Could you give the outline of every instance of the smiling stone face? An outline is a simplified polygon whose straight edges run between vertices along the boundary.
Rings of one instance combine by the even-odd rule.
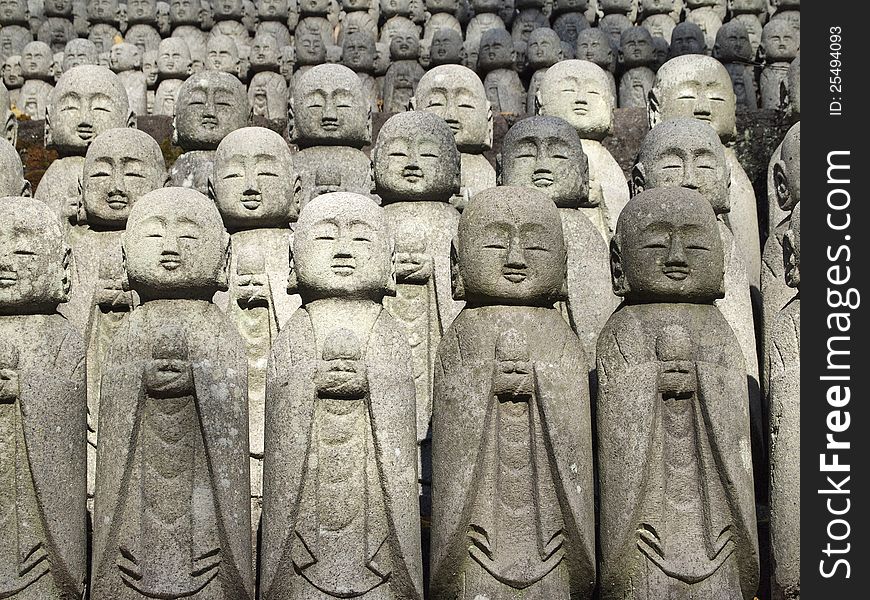
[[[571,124],[583,139],[602,139],[611,133],[613,122],[613,112],[616,102],[607,73],[595,64],[582,60],[570,60],[557,63],[548,69],[541,82],[538,93],[539,114],[561,118]]]
[[[370,112],[369,103],[359,79],[353,71],[342,65],[318,65],[304,73],[295,84],[292,96],[294,126],[293,137],[306,145],[325,144],[336,144],[362,146],[370,141]]]
[[[462,34],[451,28],[439,28],[433,35],[430,47],[430,67],[452,64],[458,64],[462,62],[463,52],[463,45]]]
[[[226,226],[231,229],[265,227],[287,227],[290,221],[296,218],[299,178],[294,167],[289,147],[280,135],[270,130],[258,127],[246,127],[230,133],[217,148],[212,185],[212,194]]]
[[[372,158],[377,193],[386,201],[423,200],[436,201],[449,199],[459,189],[459,154],[450,129],[440,117],[426,112],[405,112],[391,117],[382,127],[372,152]]]
[[[703,55],[706,51],[707,47],[704,32],[697,24],[690,22],[681,22],[672,30],[669,53],[670,58],[686,55]]]
[[[110,129],[97,137],[88,149],[82,175],[82,200],[88,224],[118,228],[123,227],[135,202],[146,193],[162,187],[167,180],[167,173],[160,147],[150,135],[133,128]]]
[[[530,68],[535,69],[545,68],[550,66],[561,60],[562,56],[561,40],[558,35],[553,29],[543,27],[533,30],[529,37],[527,45],[526,54],[528,64]]]
[[[492,115],[483,84],[473,71],[460,65],[443,65],[431,69],[421,78],[417,86],[414,102],[415,109],[435,114],[445,120],[453,133],[457,147],[463,151],[490,147],[492,140]]]
[[[502,153],[502,181],[504,185],[530,187],[542,192],[560,208],[576,208],[584,204],[588,197],[588,162],[577,133],[566,121],[553,117],[538,116],[525,119],[514,125],[504,137]]]
[[[619,55],[623,66],[628,69],[640,66],[649,66],[655,61],[655,49],[653,43],[652,36],[646,28],[638,26],[623,31],[621,38]]]
[[[162,40],[159,45],[157,59],[157,73],[164,78],[175,78],[184,79],[191,73],[192,67],[190,51],[186,41],[182,38],[174,38],[170,37]]]
[[[52,145],[63,152],[83,154],[88,145],[101,133],[109,129],[123,127],[129,123],[131,116],[126,91],[117,75],[104,67],[93,65],[83,65],[72,68],[62,75],[53,91],[49,108],[46,129],[50,131]]]
[[[306,302],[322,298],[338,297],[352,299],[369,299],[380,301],[393,282],[392,247],[385,211],[366,196],[345,192],[336,192],[319,196],[308,203],[300,214],[293,241],[293,260],[300,293]]]
[[[22,73],[25,79],[41,79],[47,77],[50,73],[53,61],[53,54],[50,47],[46,43],[35,41],[27,44],[24,48],[21,55],[21,63]]]
[[[1,197],[0,202],[0,314],[14,314],[26,312],[52,312],[56,305],[66,300],[69,277],[67,270],[70,252],[56,215],[46,206],[33,198],[17,197]]]
[[[522,305],[551,305],[561,294],[566,277],[566,249],[564,243],[561,220],[556,206],[542,192],[522,187],[496,187],[480,192],[470,202],[460,218],[456,245],[459,271],[466,301],[473,305],[515,304]]]
[[[82,65],[92,65],[96,64],[97,58],[97,50],[95,45],[87,39],[77,38],[68,42],[64,48],[63,72],[68,71],[74,67]]]
[[[207,45],[205,65],[207,69],[231,74],[238,75],[240,62],[239,55],[239,51],[235,41],[231,37],[219,34],[210,36]]]
[[[178,94],[176,110],[175,129],[178,144],[186,150],[199,149],[209,150],[216,149],[221,140],[230,132],[247,125],[250,111],[245,87],[237,78],[229,74],[215,71],[207,71],[193,75],[187,79]]]
[[[773,19],[765,25],[762,31],[761,45],[764,50],[764,57],[767,62],[789,62],[795,58],[800,49],[800,32],[799,27],[795,27],[789,19]]]
[[[145,300],[161,298],[185,298],[210,299],[214,293],[226,285],[225,267],[228,260],[229,239],[214,202],[193,189],[168,187],[150,192],[138,200],[131,211],[122,241],[127,275],[131,286]]]
[[[724,258],[716,218],[709,203],[696,191],[682,188],[667,188],[646,191],[630,201],[620,214],[611,254],[611,262],[615,293],[626,298],[629,303],[650,302],[710,302],[723,296]]]

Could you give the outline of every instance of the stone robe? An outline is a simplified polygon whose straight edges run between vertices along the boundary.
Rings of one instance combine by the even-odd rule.
[[[293,157],[294,163],[300,175],[302,191],[302,206],[315,197],[327,193],[341,191],[352,192],[371,196],[374,186],[370,159],[359,149],[347,146],[314,146],[299,150]]]

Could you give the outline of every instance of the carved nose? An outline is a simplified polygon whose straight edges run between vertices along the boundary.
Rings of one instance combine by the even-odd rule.
[[[685,253],[685,249],[679,234],[673,233],[671,236],[669,252],[665,262],[665,266],[687,266],[687,261]]]

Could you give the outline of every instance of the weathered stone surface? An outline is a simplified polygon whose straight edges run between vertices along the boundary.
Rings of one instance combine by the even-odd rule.
[[[122,242],[128,281],[141,300],[111,344],[103,373],[95,503],[92,597],[97,600],[112,598],[179,597],[196,592],[218,599],[248,600],[254,596],[251,558],[246,375],[246,359],[242,339],[210,299],[217,290],[226,289],[229,239],[213,202],[192,189],[166,188],[145,194],[132,208]]]
[[[537,191],[518,187],[500,187],[478,193],[461,216],[454,258],[454,296],[468,303],[440,342],[435,367],[435,401],[433,417],[433,510],[431,591],[434,597],[462,598],[497,597],[565,599],[590,595],[595,582],[594,531],[590,415],[586,360],[580,342],[552,303],[565,298],[566,258],[560,216],[553,202]]]
[[[348,193],[330,193],[312,200],[301,212],[293,242],[293,277],[304,302],[275,341],[270,358],[267,406],[261,592],[263,599],[328,598],[371,596],[387,599],[420,599],[423,595],[417,483],[415,403],[410,351],[404,333],[380,302],[395,290],[395,260],[386,212],[367,197]]]
[[[696,191],[673,188],[647,191],[633,199],[621,214],[611,252],[614,291],[625,298],[625,304],[611,317],[598,342],[598,456],[601,502],[601,598],[658,599],[677,592],[706,597],[753,598],[758,584],[759,567],[745,369],[739,343],[713,301],[722,295],[725,260],[716,217],[708,201]]]
[[[54,213],[42,203],[26,197],[6,197],[0,198],[0,333],[0,475],[0,510],[4,525],[0,533],[0,592],[13,598],[37,598],[41,600],[82,599],[85,587],[87,551],[86,526],[86,405],[83,343],[75,329],[57,313],[57,306],[67,300],[70,282],[68,268],[70,252]]]

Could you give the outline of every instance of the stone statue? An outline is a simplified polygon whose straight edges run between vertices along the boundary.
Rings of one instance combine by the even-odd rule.
[[[774,597],[799,598],[800,592],[800,331],[800,202],[794,206],[787,232],[783,238],[784,261],[786,265],[785,274],[789,286],[796,289],[798,293],[779,312],[772,328],[768,356],[770,422],[770,522]]]
[[[141,23],[132,26],[126,31],[124,40],[137,46],[142,54],[149,51],[157,51],[161,40],[161,34],[151,25]]]
[[[526,110],[526,90],[516,70],[516,53],[511,36],[506,29],[489,29],[481,36],[477,66],[477,72],[483,78],[487,96],[495,112],[518,114],[524,114]]]
[[[157,64],[157,73],[159,81],[170,79],[183,80],[192,74],[192,68],[190,51],[186,42],[183,38],[178,38],[170,37],[161,40],[158,51]]]
[[[653,36],[653,43],[655,55],[655,61],[652,69],[657,72],[665,62],[667,62],[669,54],[669,45],[668,41],[661,37]]]
[[[469,0],[474,15],[467,25],[465,36],[465,50],[467,66],[476,69],[478,62],[478,56],[482,35],[490,29],[506,29],[506,25],[498,13],[504,3],[500,0]]]
[[[682,9],[683,0],[641,0],[640,5],[640,10],[643,17],[642,26],[648,29],[653,36],[663,38],[670,43],[673,30],[680,19],[680,13]]]
[[[737,245],[742,251],[750,284],[755,290],[759,289],[761,262],[761,253],[755,193],[750,180],[729,143],[733,140],[736,134],[735,96],[730,76],[724,66],[713,58],[693,55],[670,60],[659,70],[654,87],[649,96],[649,110],[651,127],[660,121],[681,117],[692,117],[710,124],[716,131],[724,144],[729,168],[731,174],[730,199],[731,210],[728,216],[728,224],[737,241]]]
[[[329,64],[312,67],[297,79],[291,98],[291,131],[293,140],[300,149],[294,156],[294,161],[302,180],[302,204],[323,193],[345,191],[370,195],[374,186],[371,170],[371,162],[361,148],[371,143],[371,115],[369,102],[358,77],[347,67]]]
[[[276,39],[279,55],[282,47],[293,45],[293,39],[291,34],[285,23],[278,21],[262,21],[257,26],[254,36],[265,34],[270,34]]]
[[[0,182],[0,197],[14,196],[25,197],[31,197],[31,185],[29,181],[24,178],[24,172],[22,163],[17,151],[11,143],[4,139],[0,139]]]
[[[747,385],[750,411],[753,416],[754,443],[760,448],[764,441],[760,429],[761,415],[761,400],[759,382],[759,366],[749,276],[739,239],[728,226],[732,208],[729,189],[733,184],[729,172],[730,168],[725,150],[710,127],[694,119],[678,118],[657,124],[643,140],[632,176],[636,192],[663,187],[684,187],[698,190],[712,205],[718,220],[718,226],[725,258],[724,297],[716,301],[716,305],[730,326],[740,346],[746,371],[744,380]]]
[[[315,199],[302,210],[293,240],[293,278],[303,299],[303,307],[295,313],[272,347],[269,363],[261,575],[262,599],[347,598],[421,599],[423,595],[415,436],[415,407],[410,352],[401,327],[382,306],[383,297],[394,293],[396,282],[392,239],[385,211],[367,197],[350,193],[330,193]]]
[[[455,296],[468,303],[440,342],[435,365],[435,400],[433,418],[433,498],[431,591],[434,598],[505,598],[562,600],[591,597],[595,579],[593,481],[589,391],[583,347],[553,304],[565,298],[567,254],[559,214],[553,202],[538,191],[520,187],[500,187],[487,190],[475,196],[461,217],[452,263]]]
[[[541,80],[549,67],[564,58],[561,41],[559,37],[554,30],[546,27],[541,27],[533,30],[528,39],[526,51],[526,66],[532,73],[528,87],[526,102],[527,109],[535,107],[535,96]]]
[[[280,50],[276,36],[269,33],[263,32],[255,34],[251,47],[251,51],[249,59],[250,70],[256,73],[263,71],[272,71],[277,73],[279,70]]]
[[[379,42],[390,45],[394,35],[398,34],[406,36],[411,35],[415,35],[418,39],[420,36],[420,29],[411,18],[411,9],[409,0],[391,0],[382,3],[381,10],[381,17],[385,20],[380,30]]]
[[[752,47],[752,56],[755,57],[760,45],[762,32],[763,20],[767,18],[768,1],[764,0],[728,0],[728,8],[731,15],[731,20],[738,21],[745,27],[749,36]]]
[[[618,14],[625,15],[632,23],[636,22],[639,0],[598,0],[598,14],[602,17],[611,14]]]
[[[390,42],[390,55],[391,63],[383,80],[383,112],[400,112],[408,110],[410,101],[413,96],[419,81],[425,73],[425,69],[419,64],[420,49],[419,40],[416,34],[405,32],[395,32],[392,36]]]
[[[250,47],[250,36],[247,26],[242,22],[244,18],[244,9],[242,0],[221,0],[212,4],[212,15],[215,21],[209,36],[225,35],[233,39],[241,53],[242,47]]]
[[[217,290],[226,289],[229,239],[213,201],[192,189],[166,188],[146,194],[132,207],[122,241],[128,285],[142,299],[112,341],[102,376],[91,592],[93,600],[199,596],[224,600],[251,600],[254,596],[251,558],[246,373],[244,344],[236,331],[210,299]]]
[[[108,23],[97,23],[90,26],[89,31],[88,38],[96,47],[99,53],[105,53],[110,52],[111,48],[118,39],[122,37],[119,29],[113,25]]]
[[[552,28],[556,32],[562,43],[563,47],[563,53],[566,59],[575,58],[578,36],[581,31],[589,28],[589,24],[584,15],[579,12],[565,12],[554,18],[552,22]]]
[[[241,79],[241,63],[239,54],[239,50],[235,41],[229,36],[214,33],[209,36],[206,53],[205,67],[207,70],[223,72]]]
[[[796,28],[786,19],[775,19],[770,21],[764,26],[759,56],[765,63],[759,79],[759,88],[762,108],[783,110],[788,107],[783,105],[787,98],[783,98],[782,89],[783,83],[787,81],[790,62],[796,57],[800,49],[800,29]]]
[[[581,31],[578,35],[575,55],[576,59],[592,62],[604,70],[607,76],[612,95],[615,103],[617,96],[617,90],[614,75],[617,62],[617,54],[612,46],[606,33],[600,29],[591,27]]]
[[[324,34],[320,26],[309,18],[305,18],[298,24],[295,34],[295,58],[298,69],[293,76],[293,85],[302,74],[313,67],[327,62],[327,44],[324,40]]]
[[[610,88],[610,79],[605,71],[593,63],[581,60],[569,60],[560,62],[549,68],[540,85],[537,102],[537,114],[558,117],[570,123],[579,134],[589,165],[589,205],[598,206],[601,214],[609,215],[607,224],[595,219],[605,241],[609,241],[615,225],[615,219],[629,199],[629,191],[627,181],[619,165],[601,141],[613,132],[613,111],[617,101]]]
[[[20,55],[27,44],[33,41],[33,36],[29,29],[20,25],[5,25],[0,28],[0,58],[4,59],[10,56],[16,55]]]
[[[613,48],[618,48],[620,43],[622,32],[632,27],[633,23],[625,14],[619,13],[611,13],[603,16],[599,21],[598,28],[607,34],[610,43]]]
[[[24,81],[19,91],[18,108],[32,119],[44,118],[54,87],[50,82],[53,77],[53,54],[50,47],[42,41],[29,42],[25,47],[21,56],[21,68]]]
[[[4,102],[2,110],[11,114],[10,108],[13,106],[19,107],[19,92],[24,83],[24,79],[22,69],[20,56],[10,56],[3,62],[2,71],[2,76],[3,84],[6,89],[6,98],[0,100]],[[7,195],[18,195],[16,194],[4,194]],[[8,103],[4,101],[8,99]]]
[[[457,148],[460,152],[460,192],[450,201],[461,212],[469,199],[481,190],[496,186],[496,172],[483,153],[492,148],[493,136],[493,118],[491,106],[485,95],[485,90],[480,79],[473,71],[460,65],[445,65],[432,68],[421,79],[412,103],[413,109],[434,113],[445,121],[453,133]]]
[[[225,136],[232,131],[248,125],[250,117],[250,109],[246,90],[243,84],[233,75],[217,71],[205,71],[189,76],[178,92],[173,128],[172,141],[185,151],[176,161],[170,171],[170,180],[173,186],[189,187],[207,194],[207,180],[213,169],[214,151]]]
[[[619,94],[619,107],[646,108],[648,94],[655,81],[655,73],[652,68],[655,61],[654,49],[652,36],[646,28],[640,26],[636,26],[624,31],[621,37],[619,55],[619,61],[624,71],[620,79]]]
[[[462,35],[462,26],[456,16],[459,4],[458,0],[425,0],[425,6],[430,15],[425,24],[423,38],[426,42],[430,42],[438,31],[442,29],[452,30]]]
[[[64,73],[77,66],[84,65],[92,65],[96,64],[97,58],[97,50],[93,43],[86,39],[80,38],[76,38],[68,42],[64,49],[64,58],[62,68]]]
[[[713,49],[712,56],[721,62],[729,72],[736,98],[736,107],[745,110],[757,110],[758,104],[751,44],[745,26],[739,21],[733,20],[726,23],[719,29]]]
[[[670,40],[669,53],[670,58],[686,55],[705,55],[707,51],[706,39],[704,33],[698,25],[691,22],[685,21],[677,25],[672,32]]]
[[[341,15],[341,21],[337,39],[338,43],[343,44],[345,36],[349,34],[362,32],[367,34],[376,40],[379,38],[378,21],[379,5],[378,1],[367,0],[371,6],[371,10],[366,9],[360,10],[349,10],[345,7],[345,11]]]
[[[161,115],[174,117],[178,98],[181,89],[185,80],[175,79],[166,79],[159,84],[155,92],[152,114],[157,115]]]
[[[601,332],[597,348],[598,394],[597,404],[598,466],[600,486],[601,600],[635,600],[674,597],[753,599],[758,586],[759,566],[745,368],[738,341],[713,301],[722,296],[724,261],[717,220],[709,201],[694,189],[668,188],[647,191],[633,199],[621,214],[611,248],[613,288],[625,301]]]
[[[520,9],[514,18],[511,28],[511,34],[516,47],[521,47],[526,45],[532,32],[538,28],[550,26],[549,18],[543,14],[542,9],[545,2],[538,0],[534,0],[535,6],[528,6]]]
[[[536,116],[519,121],[505,135],[500,156],[500,184],[533,188],[550,198],[559,210],[567,255],[567,303],[560,306],[564,317],[578,335],[589,363],[586,370],[592,370],[595,345],[599,333],[619,301],[611,291],[608,252],[609,231],[615,228],[619,213],[608,213],[607,207],[593,204],[589,197],[589,165],[578,134],[568,122],[556,117]]]
[[[278,73],[270,71],[262,71],[255,74],[252,78],[248,88],[248,98],[253,116],[262,117],[273,123],[270,127],[274,127],[278,130],[283,130],[288,121],[289,95],[287,83],[283,76]]]
[[[126,20],[129,25],[145,24],[150,25],[156,25],[157,21],[157,4],[156,0],[127,0],[126,5]]]
[[[708,49],[713,47],[719,29],[722,25],[722,17],[710,6],[705,6],[690,11],[686,16],[686,22],[697,24],[704,34],[705,39],[705,43]]]
[[[459,213],[450,203],[450,198],[459,191],[460,157],[450,128],[441,118],[428,112],[415,111],[394,115],[382,127],[372,151],[372,161],[377,194],[382,200],[396,239],[397,264],[396,268],[397,288],[395,297],[384,299],[384,306],[403,328],[410,343],[417,407],[417,441],[422,442],[427,438],[432,409],[432,371],[438,342],[460,308],[450,295],[450,276],[449,261],[451,240],[456,235]]]
[[[0,7],[0,25],[4,26],[11,25],[29,25],[29,13],[27,0],[6,0]]]
[[[88,0],[87,5],[87,13],[88,19],[91,24],[104,23],[116,26],[120,25],[122,13],[118,0]]]
[[[288,294],[288,251],[292,237],[290,226],[298,216],[300,185],[288,145],[278,133],[259,127],[246,127],[229,133],[219,145],[215,155],[214,171],[209,180],[209,195],[214,201],[231,236],[233,252],[229,266],[229,291],[217,295],[215,302],[226,312],[244,340],[248,359],[248,405],[251,470],[252,515],[255,535],[262,502],[263,437],[266,391],[266,365],[270,350],[277,334],[300,304],[299,296]]]
[[[716,15],[720,20],[724,20],[726,15],[728,0],[685,0],[685,12],[687,16],[691,15],[698,12],[705,12],[709,11]]]
[[[69,19],[58,17],[48,17],[42,24],[39,29],[36,36],[38,40],[49,45],[53,52],[63,51],[67,43],[71,40],[76,38],[76,33],[73,24]]]
[[[451,64],[460,65],[465,61],[465,51],[463,43],[462,34],[452,29],[442,28],[435,31],[431,39],[429,51],[429,65],[430,69],[438,66]]]
[[[0,331],[0,462],[0,524],[0,592],[5,598],[51,600],[82,599],[85,588],[87,539],[86,516],[86,404],[84,366],[84,346],[78,334],[57,311],[58,305],[66,300],[69,292],[68,264],[71,252],[54,213],[47,206],[28,197],[0,197]]]
[[[762,257],[763,265],[761,272],[762,316],[763,331],[762,348],[769,350],[774,324],[779,313],[792,298],[794,293],[786,281],[783,257],[783,239],[789,228],[790,214],[800,199],[800,122],[791,127],[771,161],[773,195],[776,199],[778,211],[774,216],[779,220],[774,223],[764,246]],[[763,381],[767,380],[769,374],[765,374]]]
[[[74,220],[79,194],[79,182],[84,164],[84,155],[91,142],[101,133],[115,127],[135,127],[135,115],[130,109],[125,88],[118,76],[105,67],[94,65],[81,65],[72,68],[61,76],[52,92],[51,101],[45,116],[45,146],[55,148],[60,156],[46,169],[34,196],[48,205],[64,220]]]
[[[145,74],[141,71],[142,58],[138,47],[130,43],[122,42],[113,46],[110,52],[110,67],[113,72],[117,73],[126,90],[130,109],[134,114],[141,115],[147,114],[146,101],[147,82]]]
[[[172,37],[184,37],[190,48],[203,47],[207,44],[208,34],[203,29],[208,12],[207,7],[203,5],[202,0],[171,0],[169,16],[172,31]]]
[[[162,36],[169,36],[171,32],[172,27],[170,15],[171,9],[169,2],[159,1],[156,4],[156,27]]]
[[[355,72],[359,78],[370,105],[372,112],[377,112],[382,101],[382,91],[380,83],[374,76],[374,64],[376,56],[376,45],[375,38],[365,31],[357,31],[353,33],[346,33],[343,38],[342,55],[342,64]]]

